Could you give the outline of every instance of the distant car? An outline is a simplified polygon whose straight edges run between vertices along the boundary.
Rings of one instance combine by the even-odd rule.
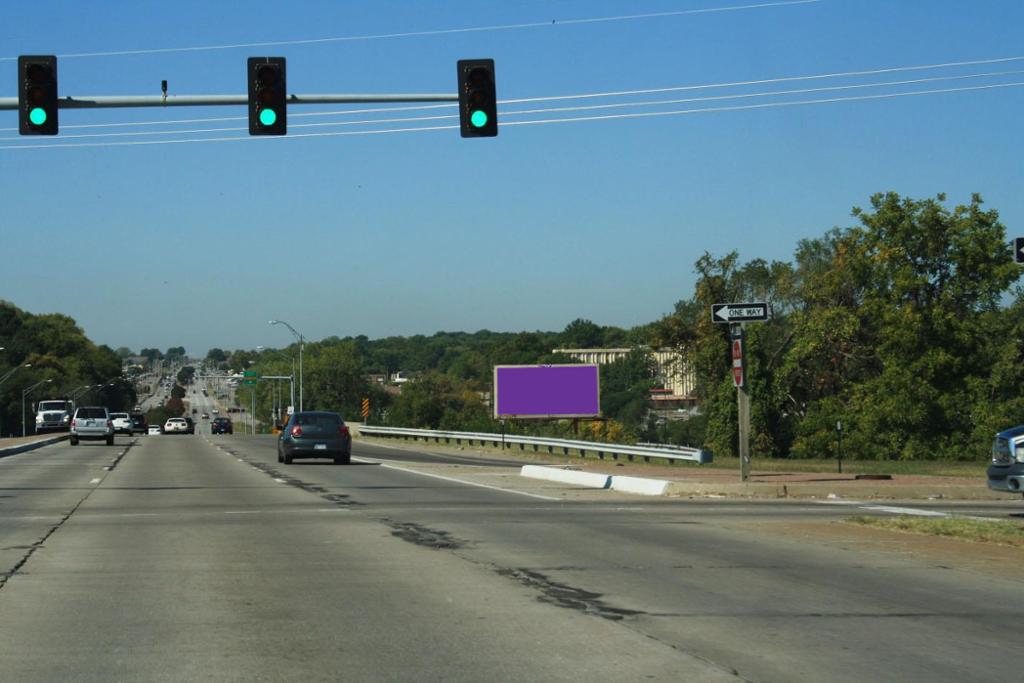
[[[217,417],[211,423],[211,434],[233,434],[233,426],[231,420],[225,417]]]
[[[128,413],[122,412],[118,412],[116,413],[110,413],[109,416],[113,424],[115,434],[125,434],[130,436],[132,433],[132,422]]]
[[[107,445],[114,445],[114,428],[106,407],[79,407],[70,422],[70,445],[77,446],[81,440],[105,440]]]
[[[218,409],[215,408],[211,410],[211,413],[215,415],[219,413]]]
[[[318,411],[307,411],[293,414],[284,428],[278,440],[278,461],[290,465],[294,458],[330,458],[337,464],[348,464],[351,460],[351,435],[340,414],[332,412]]]
[[[186,433],[189,434],[195,434],[195,421],[191,417],[187,416],[184,418],[186,422],[188,427]]]
[[[210,418],[209,413],[203,412],[200,418],[205,420]]]
[[[147,432],[147,420],[144,414],[138,411],[129,415],[132,423],[132,434],[138,433],[143,434]]]
[[[153,425],[149,425],[147,431],[147,435],[158,435],[162,433],[161,427],[155,424]]]
[[[188,429],[188,424],[184,418],[178,417],[171,417],[165,423],[163,429],[163,434],[168,434],[177,433],[186,434]]]

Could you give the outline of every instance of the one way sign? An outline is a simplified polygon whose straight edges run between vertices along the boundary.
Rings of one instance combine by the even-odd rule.
[[[712,304],[712,319],[714,323],[734,323],[758,321],[763,321],[769,319],[769,308],[767,303],[761,302],[746,303]]]

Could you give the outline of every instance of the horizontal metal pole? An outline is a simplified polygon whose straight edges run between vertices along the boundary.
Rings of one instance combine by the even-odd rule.
[[[169,95],[165,98],[161,94],[151,96],[68,96],[58,100],[58,109],[116,108],[179,107],[248,105],[248,95]],[[438,94],[292,94],[287,97],[288,105],[325,104],[361,104],[458,102],[458,95]],[[16,110],[18,106],[18,98],[0,98],[0,110]]]

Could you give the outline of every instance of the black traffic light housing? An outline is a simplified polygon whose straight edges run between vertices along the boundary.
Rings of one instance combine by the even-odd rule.
[[[249,57],[247,63],[248,89],[249,135],[286,135],[287,127],[286,61],[284,57]]]
[[[494,71],[494,61],[490,59],[474,59],[457,61],[460,122],[460,132],[462,137],[495,137],[498,133],[496,89]]]
[[[1024,264],[1024,238],[1019,237],[1014,239],[1014,261],[1018,264]]]
[[[58,131],[57,57],[51,56],[18,56],[18,87],[19,133],[23,135],[56,135]]]

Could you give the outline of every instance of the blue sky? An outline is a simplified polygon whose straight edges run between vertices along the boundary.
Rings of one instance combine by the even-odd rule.
[[[18,138],[16,112],[0,112],[0,185],[3,189],[1,297],[33,312],[63,312],[75,317],[93,339],[114,346],[185,346],[189,351],[288,344],[287,331],[266,325],[270,318],[286,319],[308,337],[433,333],[438,330],[557,330],[576,317],[627,327],[657,318],[694,290],[693,262],[704,252],[740,251],[742,258],[790,259],[797,241],[852,222],[849,211],[880,190],[922,197],[944,192],[957,204],[977,191],[1001,214],[1011,236],[1024,231],[1021,117],[1024,87],[1009,87],[898,98],[549,125],[502,126],[498,139],[462,140],[454,130],[266,140],[234,132],[79,138],[70,135],[246,127],[244,120],[113,128],[72,128],[87,124],[244,117],[244,108],[63,110],[58,139]],[[246,56],[281,55],[287,57],[290,92],[454,92],[457,58],[494,57],[501,100],[706,84],[1023,56],[1024,3],[1013,0],[847,0],[581,24],[558,21],[765,3],[758,0],[522,0],[514,2],[296,2],[61,2],[0,4],[0,58],[278,41],[555,21],[541,27],[263,47],[60,59],[61,95],[159,94],[160,79],[168,79],[171,94],[243,93]],[[1024,70],[1024,60],[996,64],[633,96],[502,105],[499,121],[696,108],[1024,82],[1024,74],[749,99],[564,113],[509,114],[517,110],[824,87]],[[455,113],[453,109],[303,118],[296,114],[344,110],[345,106],[290,108],[290,132],[387,129],[436,122],[299,129],[296,124]],[[8,149],[25,144],[99,143],[231,136],[242,140],[185,144]],[[0,97],[15,96],[15,61],[2,60],[10,75]]]

